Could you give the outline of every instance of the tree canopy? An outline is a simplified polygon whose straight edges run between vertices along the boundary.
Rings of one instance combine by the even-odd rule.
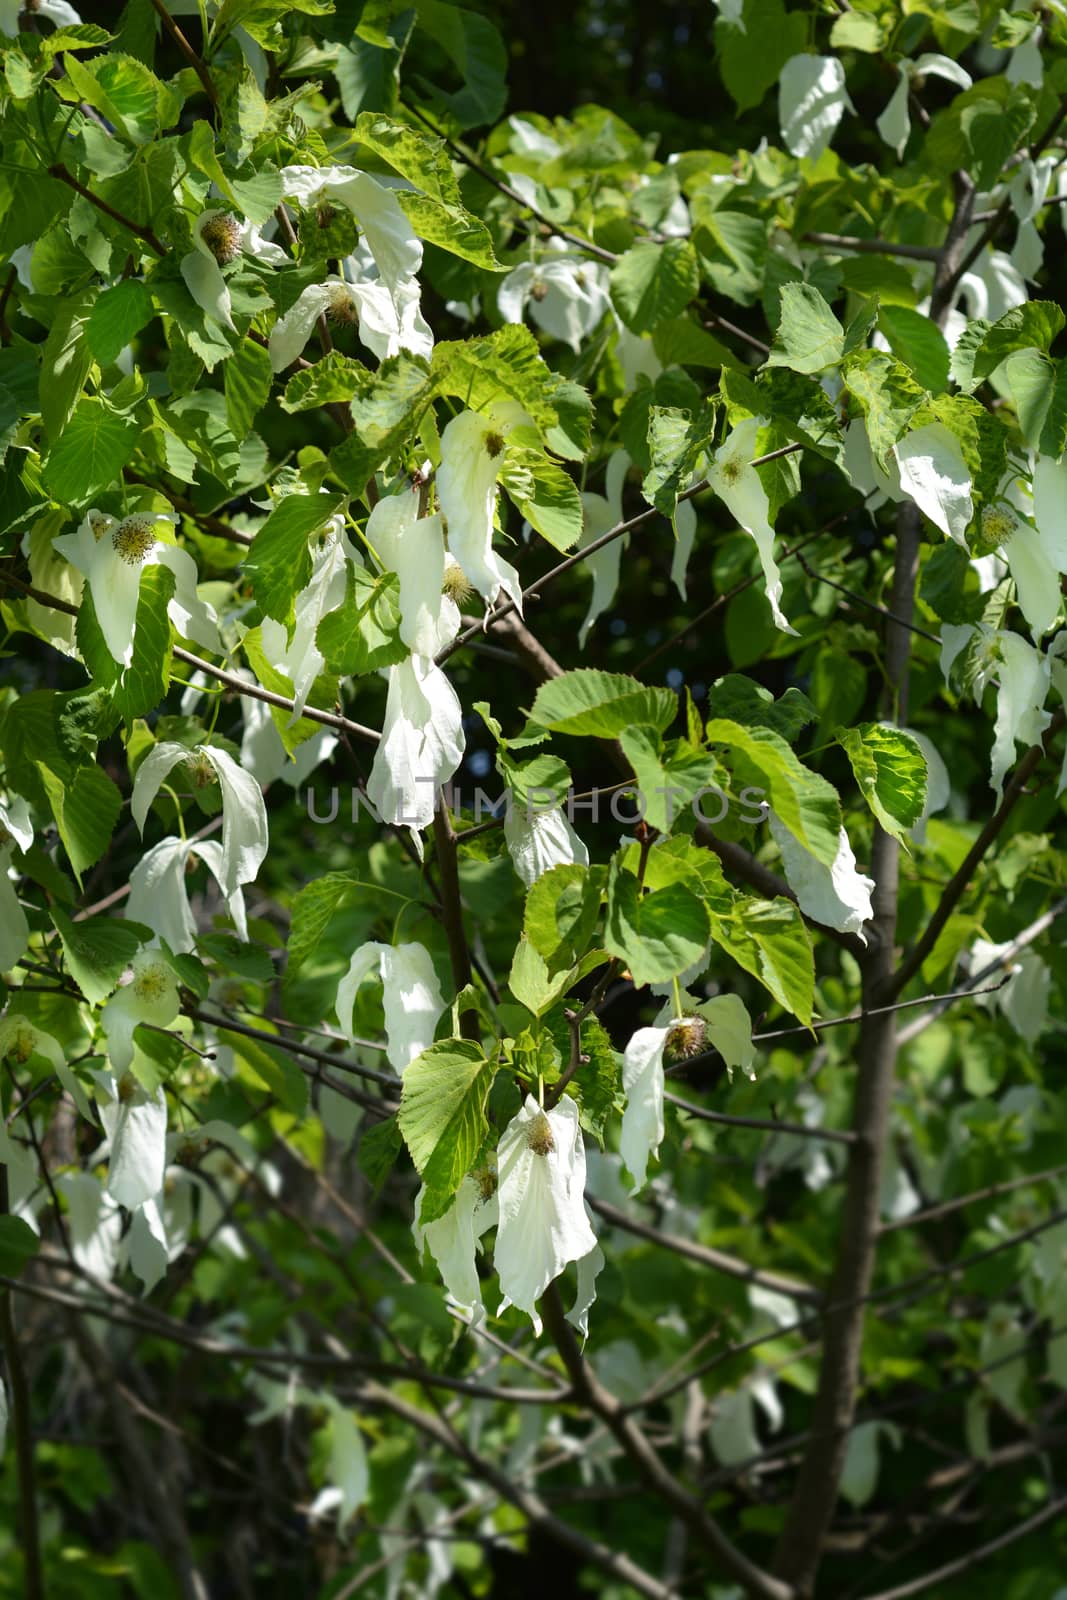
[[[1064,1600],[1067,1365],[1067,1102],[1064,1097],[1067,474],[1063,205],[1067,192],[1067,13],[1061,6],[908,0],[457,6],[442,0],[129,0],[124,8],[0,1],[0,1595],[53,1600],[587,1596],[660,1600]]]

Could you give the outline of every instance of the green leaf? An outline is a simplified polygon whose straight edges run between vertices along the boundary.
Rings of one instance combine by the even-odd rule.
[[[266,656],[262,644],[261,629],[257,627],[248,630],[242,638],[241,646],[248,662],[263,687],[291,701],[294,697],[294,685],[284,672],[273,666]],[[301,716],[294,724],[291,712],[285,708],[270,706],[270,714],[286,752],[292,755],[299,745],[316,733],[321,725],[306,716]],[[327,674],[320,674],[314,681],[309,698],[309,704],[316,707],[331,706],[336,699],[336,679]]]
[[[925,803],[927,778],[926,761],[916,740],[910,734],[886,724],[866,723],[844,731],[838,737],[848,758],[860,790],[883,829],[899,839],[920,820]]]
[[[247,337],[238,346],[232,357],[226,362],[223,370],[226,413],[231,433],[236,441],[243,442],[251,431],[256,417],[269,398],[273,379],[269,354],[262,346]]]
[[[699,897],[681,883],[674,883],[642,895],[635,875],[613,864],[608,883],[607,921],[604,939],[605,949],[626,962],[636,986],[669,981],[695,962],[706,949],[711,930],[708,912]]]
[[[279,403],[284,410],[294,413],[336,403],[347,403],[368,387],[368,371],[364,364],[333,350],[309,367],[294,374],[287,384],[284,394]]]
[[[541,452],[533,449],[511,448],[500,481],[521,515],[557,550],[565,551],[575,544],[582,531],[583,523],[582,501],[577,486],[567,472]]]
[[[122,470],[137,449],[142,427],[134,417],[113,412],[101,399],[87,398],[79,401],[70,419],[46,457],[42,474],[46,489],[61,503],[78,507],[90,504],[96,497],[114,486]]]
[[[381,465],[397,454],[414,435],[421,412],[431,399],[433,391],[424,361],[402,353],[382,363],[376,374],[367,373],[360,389],[350,402],[355,428],[330,454],[331,466],[351,493],[362,496],[369,480]]]
[[[699,291],[699,272],[695,253],[689,241],[676,239],[661,245],[646,241],[639,242],[624,254],[612,269],[610,279],[612,300],[621,317],[633,333],[652,332],[661,321],[678,316]]]
[[[489,1130],[485,1106],[496,1069],[477,1044],[459,1039],[447,1039],[430,1046],[408,1066],[404,1072],[398,1121],[407,1147],[426,1189],[421,1216],[424,1223],[443,1215],[486,1140]]]
[[[43,347],[39,392],[42,422],[46,439],[53,442],[71,417],[92,364],[93,356],[87,340],[87,326],[94,302],[91,296],[61,300]]]
[[[234,1054],[242,1060],[257,1081],[274,1094],[283,1108],[299,1119],[306,1115],[309,1101],[309,1086],[307,1077],[295,1060],[282,1047],[266,1043],[261,1040],[235,1033],[230,1035]],[[226,1032],[225,1023],[219,1022],[220,1031]]]
[[[543,957],[550,971],[572,967],[584,953],[591,939],[598,919],[603,881],[603,868],[590,869],[575,863],[565,863],[549,869],[535,881],[527,897],[524,918],[524,933],[529,942]]]
[[[506,100],[507,53],[499,31],[488,17],[436,0],[415,0],[419,26],[433,37],[453,62],[463,80],[463,90],[440,96],[462,129],[495,122],[502,113]]]
[[[988,328],[974,356],[972,366],[973,378],[979,380],[989,376],[1007,356],[1016,351],[1034,349],[1047,353],[1065,323],[1064,311],[1052,301],[1032,301],[1013,308]]]
[[[571,972],[565,969],[553,977],[546,961],[534,944],[523,934],[515,950],[508,980],[508,984],[515,998],[536,1016],[540,1016],[564,992],[571,982]]]
[[[835,50],[852,49],[865,53],[879,53],[885,41],[881,22],[877,17],[859,11],[849,10],[836,17],[830,33],[830,45]]]
[[[0,1274],[9,1278],[17,1278],[26,1264],[37,1252],[41,1242],[39,1237],[23,1218],[10,1215],[0,1215]]]
[[[445,141],[387,116],[364,111],[356,120],[355,133],[357,140],[422,192],[446,206],[460,204],[460,192]]]
[[[811,939],[798,907],[790,900],[780,897],[770,901],[737,895],[728,915],[712,915],[712,937],[741,966],[759,980],[784,1009],[806,1025],[810,1025],[814,1000],[814,959]]]
[[[86,327],[86,339],[93,356],[104,366],[112,364],[125,346],[151,321],[155,313],[151,292],[141,279],[128,278],[103,291],[94,305]]]
[[[750,727],[767,727],[792,743],[805,726],[816,720],[817,712],[810,699],[793,685],[776,701],[770,692],[752,679],[739,674],[728,674],[714,683],[709,693],[709,708],[714,718],[726,718]]]
[[[341,504],[343,497],[337,494],[290,494],[275,507],[255,536],[242,566],[250,579],[257,603],[268,616],[284,622],[289,615],[294,597],[307,584],[311,571],[310,537],[322,529]]]
[[[446,204],[430,196],[400,189],[396,197],[416,236],[485,270],[501,272],[507,270],[496,257],[491,234],[485,224],[459,203]]]
[[[879,325],[894,354],[909,367],[922,387],[935,394],[943,393],[948,384],[950,353],[944,336],[928,316],[903,306],[883,306],[879,313]]]
[[[960,114],[960,125],[969,145],[976,168],[975,177],[979,189],[988,190],[995,184],[1006,162],[1033,123],[1033,107],[1021,96],[1014,96],[1005,103],[983,98],[964,107]]]
[[[510,324],[483,338],[439,343],[434,348],[431,367],[436,392],[457,397],[471,409],[485,411],[498,400],[515,400],[542,431],[555,426],[558,420],[554,402],[558,381],[544,362],[536,339],[529,329],[520,324]]]
[[[614,738],[637,722],[661,730],[670,724],[677,712],[677,697],[671,689],[643,686],[635,678],[588,668],[580,668],[548,681],[539,688],[530,715],[532,723],[549,731],[589,737]]]
[[[847,390],[857,402],[864,416],[872,451],[881,460],[907,430],[915,412],[925,398],[925,393],[907,367],[891,356],[879,351],[866,350],[853,353],[842,369],[842,380]]]
[[[66,781],[39,761],[38,767],[57,825],[60,837],[80,886],[83,872],[98,861],[106,850],[122,808],[122,796],[117,787],[98,765],[89,764],[78,767],[73,781]]]
[[[287,950],[287,981],[295,975],[315,951],[335,911],[345,897],[358,886],[349,873],[330,873],[309,883],[299,890],[293,901]]]
[[[140,145],[149,142],[160,131],[160,107],[164,86],[149,68],[134,57],[111,53],[82,64],[75,55],[65,56],[65,67],[75,98],[92,106],[133,143]]]
[[[649,412],[648,437],[650,468],[642,483],[643,496],[667,517],[674,517],[679,495],[687,486],[698,461],[712,442],[716,410],[713,402],[702,408],[694,419],[688,411],[654,405]]]
[[[738,776],[762,789],[766,800],[780,820],[807,850],[827,866],[831,866],[836,858],[841,823],[839,799],[832,785],[802,764],[786,741],[768,728],[746,728],[728,719],[712,719],[705,728],[708,743],[722,743],[732,751]]]
[[[775,334],[773,347],[765,362],[768,367],[784,366],[803,374],[813,374],[839,362],[844,352],[844,329],[824,298],[812,284],[788,282],[783,284],[780,293],[780,321]]]
[[[783,0],[744,0],[737,21],[719,16],[714,30],[717,64],[725,85],[740,112],[759,105],[767,91],[777,82],[782,68],[789,58],[804,49],[807,36],[806,16],[801,12],[787,13]]]
[[[49,914],[60,937],[68,970],[90,1004],[99,1005],[110,995],[141,944],[151,938],[151,931],[143,926],[121,919],[99,915],[73,922],[53,904]]]
[[[316,632],[316,643],[331,671],[346,676],[363,675],[403,661],[410,652],[399,636],[399,582],[395,574],[388,573],[375,577],[364,569],[350,565],[347,572],[345,603],[322,618]]]

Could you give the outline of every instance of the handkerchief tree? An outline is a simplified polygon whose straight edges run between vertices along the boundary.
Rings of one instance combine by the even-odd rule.
[[[482,1596],[550,1590],[655,1600],[1063,1594],[1062,1416],[1067,1379],[1067,1107],[1062,1086],[1067,517],[1064,243],[1067,23],[1062,6],[729,0],[700,8],[461,8],[441,0],[132,0],[97,20],[58,0],[0,0],[0,1433],[0,1592],[26,1596]]]

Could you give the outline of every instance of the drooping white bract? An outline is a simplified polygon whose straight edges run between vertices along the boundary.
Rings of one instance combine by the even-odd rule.
[[[436,789],[449,780],[460,765],[465,747],[461,705],[447,676],[429,657],[414,655],[389,669],[389,683],[383,729],[367,784],[367,793],[381,821],[418,830],[429,825],[433,817]]]
[[[495,1192],[490,1192],[490,1176],[486,1173],[485,1182],[480,1181],[480,1175],[464,1177],[450,1208],[442,1217],[425,1224],[421,1223],[421,1208],[425,1191],[421,1188],[416,1196],[413,1229],[416,1250],[420,1257],[427,1248],[437,1266],[451,1302],[475,1326],[484,1320],[485,1312],[475,1260],[478,1241],[484,1233],[498,1223],[498,1204]]]
[[[566,241],[554,239],[548,242],[544,256],[539,262],[522,262],[504,278],[497,289],[497,307],[505,323],[522,323],[526,310],[537,325],[552,337],[567,343],[578,354],[582,342],[595,328],[610,305],[606,269],[586,259],[568,257]]]
[[[664,1135],[664,1099],[665,1087],[663,1056],[670,1024],[639,1029],[631,1037],[624,1052],[622,1082],[626,1100],[620,1135],[620,1151],[623,1161],[633,1180],[633,1193],[644,1187],[649,1156],[657,1154]]]
[[[6,973],[17,964],[27,949],[30,937],[29,924],[9,874],[14,850],[24,852],[32,846],[34,834],[26,801],[20,796],[12,796],[0,803],[0,973]]]
[[[262,648],[269,663],[287,676],[293,687],[294,706],[289,726],[299,721],[316,678],[325,668],[325,660],[317,644],[317,629],[323,618],[344,603],[349,560],[362,565],[362,560],[345,535],[343,517],[331,517],[312,552],[312,569],[307,585],[294,597],[292,638],[285,625],[273,618],[264,617],[260,627]]]
[[[515,800],[508,806],[504,823],[504,833],[507,847],[516,871],[527,888],[531,887],[544,872],[557,865],[573,863],[588,865],[589,857],[587,849],[560,807],[541,807]]]
[[[351,958],[348,970],[339,982],[335,1007],[341,1029],[350,1041],[354,1037],[352,1017],[356,993],[366,977],[376,969],[381,973],[388,1061],[399,1074],[432,1043],[437,1023],[445,1008],[436,972],[429,954],[423,945],[414,942],[395,946],[371,941],[358,948]]]
[[[328,727],[320,727],[314,735],[297,745],[291,757],[287,751],[267,705],[257,699],[243,697],[241,703],[243,726],[240,757],[242,767],[252,774],[259,785],[264,788],[270,783],[279,780],[294,788],[299,788],[315,768],[330,757],[339,742],[338,736]],[[235,669],[241,677],[247,674],[249,682],[253,681],[253,675],[245,669]]]
[[[633,1194],[644,1186],[649,1156],[657,1154],[664,1135],[665,1049],[679,1058],[713,1048],[719,1051],[732,1074],[735,1067],[754,1079],[751,1017],[739,997],[729,994],[698,1002],[682,990],[683,1015],[675,1015],[673,1000],[665,1006],[655,1025],[635,1031],[626,1047],[623,1059],[623,1087],[626,1099],[620,1136],[620,1154],[633,1180]]]
[[[855,933],[866,943],[863,927],[873,916],[871,894],[875,886],[874,880],[856,871],[856,860],[844,826],[839,831],[838,847],[833,864],[827,867],[804,847],[774,813],[770,812],[767,817],[770,831],[781,852],[786,879],[796,895],[801,910],[824,926],[843,932]]]
[[[851,420],[844,432],[844,467],[854,488],[864,496],[865,507],[872,516],[889,499],[898,502],[905,497],[901,488],[899,473],[892,455],[888,459],[888,470],[874,457],[864,419],[858,417]]]
[[[756,454],[756,439],[765,419],[750,418],[740,421],[715,453],[708,474],[709,485],[722,500],[740,527],[752,537],[756,545],[765,580],[766,592],[776,626],[787,633],[796,633],[781,612],[780,603],[782,588],[779,570],[773,556],[774,531],[769,522],[769,502],[757,470],[751,463]]]
[[[161,841],[146,852],[130,875],[130,890],[124,913],[128,919],[145,925],[177,955],[195,949],[197,930],[186,887],[190,861],[202,860],[222,888],[223,848],[215,839],[192,840],[172,837]],[[243,893],[239,887],[226,899],[238,938],[248,940]]]
[[[1051,714],[1043,709],[1050,685],[1050,660],[1019,635],[1004,632],[997,635],[997,648],[1001,663],[997,671],[998,694],[991,773],[991,785],[1000,796],[1005,777],[1015,758],[1015,745],[1020,742],[1029,748],[1040,740],[1051,720]]]
[[[96,1097],[104,1130],[107,1136],[109,1164],[107,1191],[116,1202],[132,1211],[157,1195],[162,1187],[166,1163],[167,1107],[162,1087],[150,1093],[132,1079],[103,1071],[94,1073],[97,1086]]]
[[[88,581],[97,618],[110,654],[117,663],[128,667],[133,656],[137,609],[142,571],[148,566],[163,565],[175,575],[175,591],[168,605],[168,614],[179,633],[214,651],[221,650],[216,613],[195,593],[198,579],[196,563],[187,551],[155,537],[154,525],[178,521],[172,513],[136,512],[119,521],[94,509],[88,512],[75,533],[55,537],[52,545]]]
[[[965,304],[968,316],[973,319],[982,317],[994,323],[1016,306],[1027,303],[1029,296],[1025,281],[1008,254],[1001,251],[990,250],[983,253],[969,270],[959,279],[958,292]]]
[[[845,110],[855,111],[846,89],[844,68],[837,56],[825,57],[809,54],[798,54],[789,59],[782,68],[779,77],[779,121],[784,145],[794,157],[817,160],[828,147]]]
[[[371,175],[346,166],[315,167],[295,165],[281,169],[283,197],[298,203],[305,210],[317,206],[342,205],[352,213],[360,227],[382,280],[394,296],[418,271],[422,262],[423,248],[401,208],[394,190]]]
[[[679,500],[672,521],[675,538],[670,577],[683,601],[687,600],[687,589],[686,574],[697,530],[697,514],[692,500]]]
[[[238,219],[232,212],[219,208],[208,208],[197,218],[193,231],[193,249],[182,258],[180,270],[189,292],[208,318],[233,331],[231,296],[222,269],[246,252],[272,265],[284,265],[288,259],[283,249],[262,238],[258,227]]]
[[[405,489],[394,495],[382,496],[372,509],[366,528],[366,540],[385,568],[398,574],[400,589],[400,637],[414,654],[431,658],[454,638],[460,627],[460,612],[454,600],[443,592],[446,572],[446,556],[441,515],[419,516],[419,490]]]
[[[972,78],[958,62],[938,53],[926,53],[914,60],[904,58],[897,63],[898,81],[890,100],[874,124],[880,136],[896,153],[901,160],[910,132],[909,98],[914,81],[931,75],[955,83],[962,91],[971,88]]]
[[[99,1019],[108,1042],[108,1054],[114,1074],[119,1078],[130,1067],[135,1055],[134,1028],[142,1022],[165,1029],[179,1014],[179,997],[174,973],[160,951],[146,948],[139,951],[132,960],[130,980],[119,987],[103,1007]]]
[[[989,994],[975,994],[975,999],[987,1008],[995,1006],[1028,1044],[1033,1045],[1048,1024],[1051,974],[1045,962],[1034,950],[1027,948],[1010,955],[1007,969],[1010,974],[1006,983]],[[1010,942],[996,944],[978,939],[970,950],[970,972],[977,975],[1008,954],[1012,947]],[[980,987],[992,989],[1003,973],[994,971]]]
[[[449,422],[441,435],[441,463],[437,479],[438,497],[447,528],[448,547],[469,580],[490,606],[502,588],[522,614],[522,589],[517,570],[493,552],[492,539],[498,476],[503,466],[506,437],[511,428],[529,420],[519,407],[506,403],[495,407],[486,415],[466,409]]]
[[[587,491],[582,493],[583,529],[578,548],[583,550],[623,521],[622,492],[631,459],[624,450],[615,450],[608,461],[605,476],[605,493],[601,495]],[[618,587],[622,555],[629,541],[629,535],[622,535],[584,559],[583,566],[592,574],[593,586],[587,614],[579,629],[579,644],[583,648],[590,629],[602,613],[611,605]]]
[[[217,877],[224,895],[229,900],[241,885],[253,881],[266,854],[269,841],[268,824],[262,792],[256,780],[241,768],[227,752],[211,745],[199,745],[193,752],[174,742],[163,742],[153,748],[138,767],[131,796],[131,814],[142,834],[149,809],[165,779],[178,762],[206,760],[214,770],[221,790],[223,819],[222,832],[222,850]]]
[[[901,489],[936,526],[962,546],[966,547],[966,529],[972,518],[971,476],[957,438],[944,424],[935,422],[911,431],[893,447],[893,452],[899,469]]]
[[[273,327],[268,343],[272,369],[278,373],[300,356],[318,318],[325,315],[341,323],[355,325],[360,340],[381,362],[403,350],[429,359],[433,346],[433,335],[421,312],[419,281],[412,276],[392,290],[382,280],[360,281],[329,275],[322,284],[309,285]]]
[[[576,1102],[564,1094],[555,1108],[544,1112],[530,1095],[500,1137],[497,1155],[499,1219],[494,1257],[503,1297],[499,1311],[512,1304],[529,1315],[538,1336],[543,1326],[535,1308],[543,1293],[569,1263],[590,1255],[597,1247],[584,1204],[586,1162]]]

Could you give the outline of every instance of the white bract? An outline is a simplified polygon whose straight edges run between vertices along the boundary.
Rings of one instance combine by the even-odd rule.
[[[931,423],[912,431],[894,446],[893,452],[899,469],[901,489],[936,526],[962,546],[966,547],[965,531],[973,516],[971,477],[956,436],[943,423]]]
[[[476,1264],[476,1252],[481,1236],[499,1221],[494,1176],[486,1172],[465,1176],[449,1209],[442,1217],[425,1224],[421,1222],[421,1208],[425,1191],[420,1189],[416,1198],[413,1231],[417,1253],[421,1256],[427,1248],[436,1263],[450,1300],[461,1313],[475,1324],[484,1320],[485,1312]]]
[[[715,453],[708,474],[709,485],[722,500],[740,527],[752,537],[756,546],[765,580],[766,592],[776,626],[788,633],[795,633],[780,609],[782,586],[779,570],[773,556],[774,531],[769,522],[769,502],[756,468],[751,464],[756,452],[756,441],[764,420],[760,418],[748,418],[739,423]]]
[[[675,540],[670,576],[682,600],[687,600],[687,589],[686,574],[697,530],[697,514],[692,500],[679,500],[672,521]]]
[[[179,1014],[179,997],[174,973],[159,951],[143,948],[133,958],[129,980],[118,988],[104,1006],[100,1016],[100,1022],[108,1042],[108,1054],[114,1073],[120,1077],[133,1062],[135,1053],[134,1030],[138,1024],[147,1023],[159,1028],[167,1028]]]
[[[583,529],[578,548],[583,550],[623,521],[622,493],[631,460],[624,450],[615,450],[608,461],[605,476],[605,490],[603,495],[587,491],[582,493]],[[583,566],[592,574],[593,586],[587,614],[579,629],[579,644],[583,648],[591,628],[600,615],[611,605],[617,591],[622,555],[629,542],[629,535],[621,535],[585,559]]]
[[[450,643],[459,629],[461,617],[454,599],[444,592],[448,567],[441,515],[419,516],[419,490],[405,489],[396,494],[381,497],[372,509],[366,528],[366,540],[383,565],[383,569],[397,573],[400,590],[400,637],[413,653],[429,658]]]
[[[796,895],[801,910],[824,926],[843,932],[855,933],[866,943],[863,927],[873,916],[871,894],[875,886],[874,880],[856,871],[856,860],[844,827],[840,827],[837,852],[833,864],[829,866],[819,860],[804,847],[774,813],[770,812],[767,819],[770,831],[781,852],[786,879]]]
[[[363,281],[330,276],[321,284],[312,285],[303,291],[291,308],[274,324],[268,344],[272,369],[278,373],[299,357],[319,317],[324,315],[342,325],[355,326],[361,341],[380,362],[404,350],[429,359],[433,345],[432,333],[421,312],[419,280],[410,277],[392,290],[381,280]]]
[[[541,261],[521,263],[502,280],[497,291],[497,307],[505,323],[522,323],[526,311],[536,324],[552,337],[567,343],[577,354],[583,340],[593,331],[610,305],[606,270],[588,260],[568,258],[566,241],[552,240]]]
[[[305,210],[340,205],[348,209],[359,225],[382,280],[394,297],[418,271],[422,262],[423,248],[402,210],[393,189],[370,175],[347,166],[315,167],[293,165],[281,171],[283,197],[298,203]]]
[[[50,1034],[38,1027],[26,1017],[8,1012],[0,1021],[0,1059],[9,1058],[16,1064],[23,1064],[35,1055],[47,1062],[75,1103],[80,1114],[90,1122],[97,1121],[84,1088],[67,1062],[65,1054],[58,1041]]]
[[[34,834],[26,801],[21,796],[13,796],[0,803],[0,972],[8,972],[21,958],[28,947],[30,935],[29,925],[10,876],[12,857],[15,851],[24,852],[32,846]]]
[[[972,78],[960,64],[944,55],[929,52],[914,60],[904,59],[897,64],[898,82],[890,99],[875,125],[880,137],[896,151],[897,157],[901,160],[910,132],[909,96],[914,82],[930,75],[955,83],[962,91],[971,88]]]
[[[1000,961],[1010,975],[1002,987],[993,989],[1003,976],[1003,971],[994,969],[980,987],[994,991],[984,994],[976,992],[974,998],[987,1009],[996,1006],[1015,1031],[1032,1046],[1048,1025],[1051,974],[1044,960],[1031,948],[1013,952],[1010,941],[999,944],[977,939],[970,952],[970,972],[977,975]]]
[[[186,887],[190,864],[202,859],[221,889],[223,874],[223,847],[214,839],[193,840],[171,837],[161,841],[146,852],[130,875],[130,891],[124,914],[130,920],[145,925],[176,954],[192,951],[196,945],[197,930]],[[243,894],[239,887],[226,899],[238,938],[247,941],[248,936]]]
[[[500,1312],[511,1304],[528,1314],[538,1335],[543,1325],[535,1307],[546,1289],[570,1262],[581,1260],[598,1248],[584,1204],[586,1164],[576,1102],[565,1094],[552,1110],[544,1112],[530,1095],[501,1136],[497,1153],[499,1219],[494,1257],[503,1297]]]
[[[200,745],[193,751],[171,741],[155,745],[137,768],[131,799],[131,814],[142,834],[149,809],[164,781],[179,762],[189,762],[194,772],[194,781],[202,781],[198,764],[208,762],[219,783],[222,799],[222,850],[217,877],[224,895],[229,900],[241,885],[253,881],[266,854],[269,841],[267,818],[262,792],[256,780],[241,768],[228,753],[214,746]]]
[[[57,28],[80,25],[83,19],[66,0],[37,0],[32,9],[32,15],[50,20]],[[21,13],[31,11],[25,0],[3,0],[0,4],[0,34],[16,38],[19,32],[18,19]]]
[[[540,807],[532,803],[524,804],[517,800],[508,807],[504,823],[504,833],[507,847],[516,871],[528,889],[545,872],[557,865],[572,863],[588,865],[588,850],[560,807]]]
[[[517,570],[494,553],[492,539],[498,477],[503,466],[507,432],[529,420],[519,407],[503,403],[486,415],[466,409],[449,422],[441,435],[441,461],[437,481],[439,503],[445,519],[449,550],[489,607],[502,588],[522,614],[522,590]]]
[[[157,1195],[162,1187],[166,1164],[167,1109],[162,1087],[151,1094],[132,1079],[105,1072],[96,1072],[97,1101],[108,1142],[109,1163],[107,1193],[119,1204],[132,1211]]]
[[[427,950],[419,942],[394,946],[372,941],[364,944],[355,951],[337,989],[336,1011],[342,1031],[350,1041],[354,1037],[352,1015],[356,993],[366,977],[375,970],[381,974],[388,1061],[399,1074],[433,1042],[436,1025],[445,1008],[434,966]]]
[[[384,725],[367,784],[367,793],[381,821],[420,830],[432,822],[437,788],[450,779],[460,765],[465,747],[461,705],[447,676],[429,657],[415,655],[390,668]]]
[[[149,566],[165,565],[174,575],[175,591],[168,605],[168,615],[179,633],[216,652],[221,649],[215,611],[196,595],[198,576],[195,560],[184,550],[155,536],[156,524],[174,524],[178,519],[171,513],[136,512],[119,521],[92,508],[74,533],[55,537],[52,545],[89,583],[95,614],[109,651],[115,661],[125,667],[132,661],[142,572]]]
[[[285,264],[288,258],[280,247],[263,239],[258,228],[250,223],[241,221],[229,210],[211,207],[200,214],[193,228],[193,249],[182,258],[180,270],[189,292],[208,318],[227,329],[233,330],[231,295],[221,268],[237,261],[244,251],[274,266]]]
[[[287,676],[293,688],[294,706],[289,726],[299,721],[316,678],[325,668],[325,660],[317,644],[317,629],[323,618],[344,604],[349,560],[363,564],[345,535],[342,516],[331,517],[312,553],[312,569],[308,582],[294,598],[292,637],[284,624],[271,617],[264,617],[260,629],[262,647],[269,663]]]
[[[855,111],[845,88],[844,68],[838,58],[799,53],[789,59],[782,68],[779,78],[779,120],[783,141],[792,156],[817,160],[828,147],[845,110]]]

